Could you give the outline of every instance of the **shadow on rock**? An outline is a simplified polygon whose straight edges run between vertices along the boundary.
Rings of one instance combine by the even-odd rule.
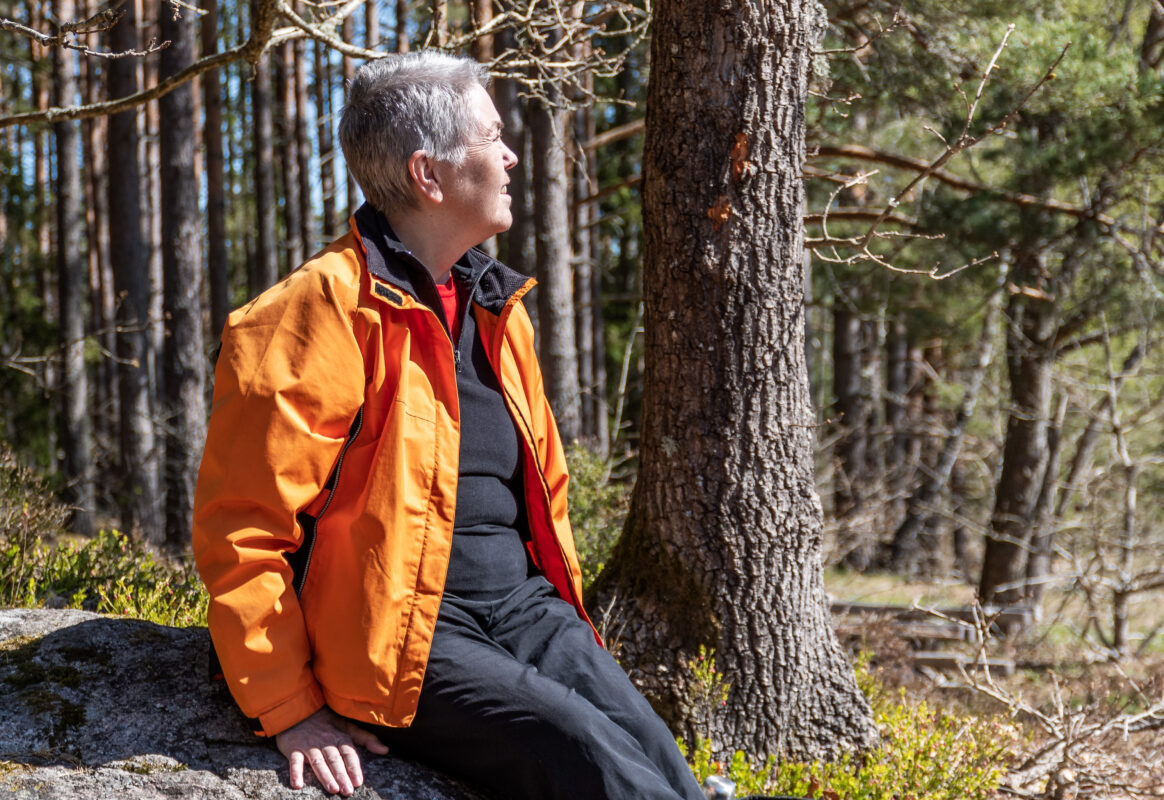
[[[296,793],[287,787],[286,762],[269,741],[255,737],[222,683],[207,681],[209,637],[205,628],[174,629],[139,620],[111,618],[80,611],[0,609],[0,787],[8,797],[82,800],[86,798],[178,796],[209,799],[326,797],[316,786]],[[391,757],[372,757],[365,753],[365,785],[357,797],[420,800],[480,800],[479,796],[431,770]]]

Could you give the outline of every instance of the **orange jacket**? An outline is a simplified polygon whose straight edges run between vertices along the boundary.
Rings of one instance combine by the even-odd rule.
[[[224,675],[237,703],[262,735],[275,735],[327,705],[342,715],[380,725],[406,726],[414,716],[439,607],[452,543],[459,456],[459,414],[453,347],[438,316],[416,296],[425,290],[414,259],[390,238],[385,220],[366,206],[354,217],[351,231],[228,319],[215,375],[213,407],[194,503],[194,555],[210,595],[209,627]],[[566,510],[567,469],[533,349],[533,328],[520,300],[534,282],[473,250],[467,258],[481,276],[472,299],[478,328],[524,446],[523,478],[533,561],[582,618],[580,572]]]

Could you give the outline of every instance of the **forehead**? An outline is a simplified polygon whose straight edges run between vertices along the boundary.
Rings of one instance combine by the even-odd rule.
[[[492,131],[501,125],[500,117],[491,98],[488,93],[483,87],[477,85],[468,93],[469,106],[481,127],[487,130]]]

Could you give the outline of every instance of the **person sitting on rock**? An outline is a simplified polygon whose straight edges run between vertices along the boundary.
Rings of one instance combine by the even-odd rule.
[[[210,595],[209,626],[225,680],[258,734],[275,737],[295,788],[302,787],[305,762],[328,792],[350,795],[363,781],[356,744],[379,754],[390,748],[504,798],[695,800],[703,795],[667,728],[603,647],[582,606],[580,571],[567,514],[567,465],[533,348],[533,329],[521,301],[534,283],[474,247],[512,224],[508,171],[518,160],[502,139],[502,123],[487,90],[488,72],[472,60],[424,51],[387,57],[362,66],[351,81],[339,131],[344,158],[368,201],[353,215],[350,231],[229,318],[216,368],[213,407],[194,505],[194,553]]]

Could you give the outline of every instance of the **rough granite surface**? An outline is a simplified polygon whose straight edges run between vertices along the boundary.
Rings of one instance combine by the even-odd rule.
[[[208,633],[202,628],[176,629],[138,620],[113,618],[74,610],[0,609],[0,797],[16,800],[81,800],[187,798],[198,800],[307,800],[329,796],[314,783],[297,792],[289,789],[286,762],[270,741],[254,736],[221,682],[207,681]],[[365,785],[353,796],[367,800],[485,800],[481,796],[439,773],[391,756],[363,754]]]

